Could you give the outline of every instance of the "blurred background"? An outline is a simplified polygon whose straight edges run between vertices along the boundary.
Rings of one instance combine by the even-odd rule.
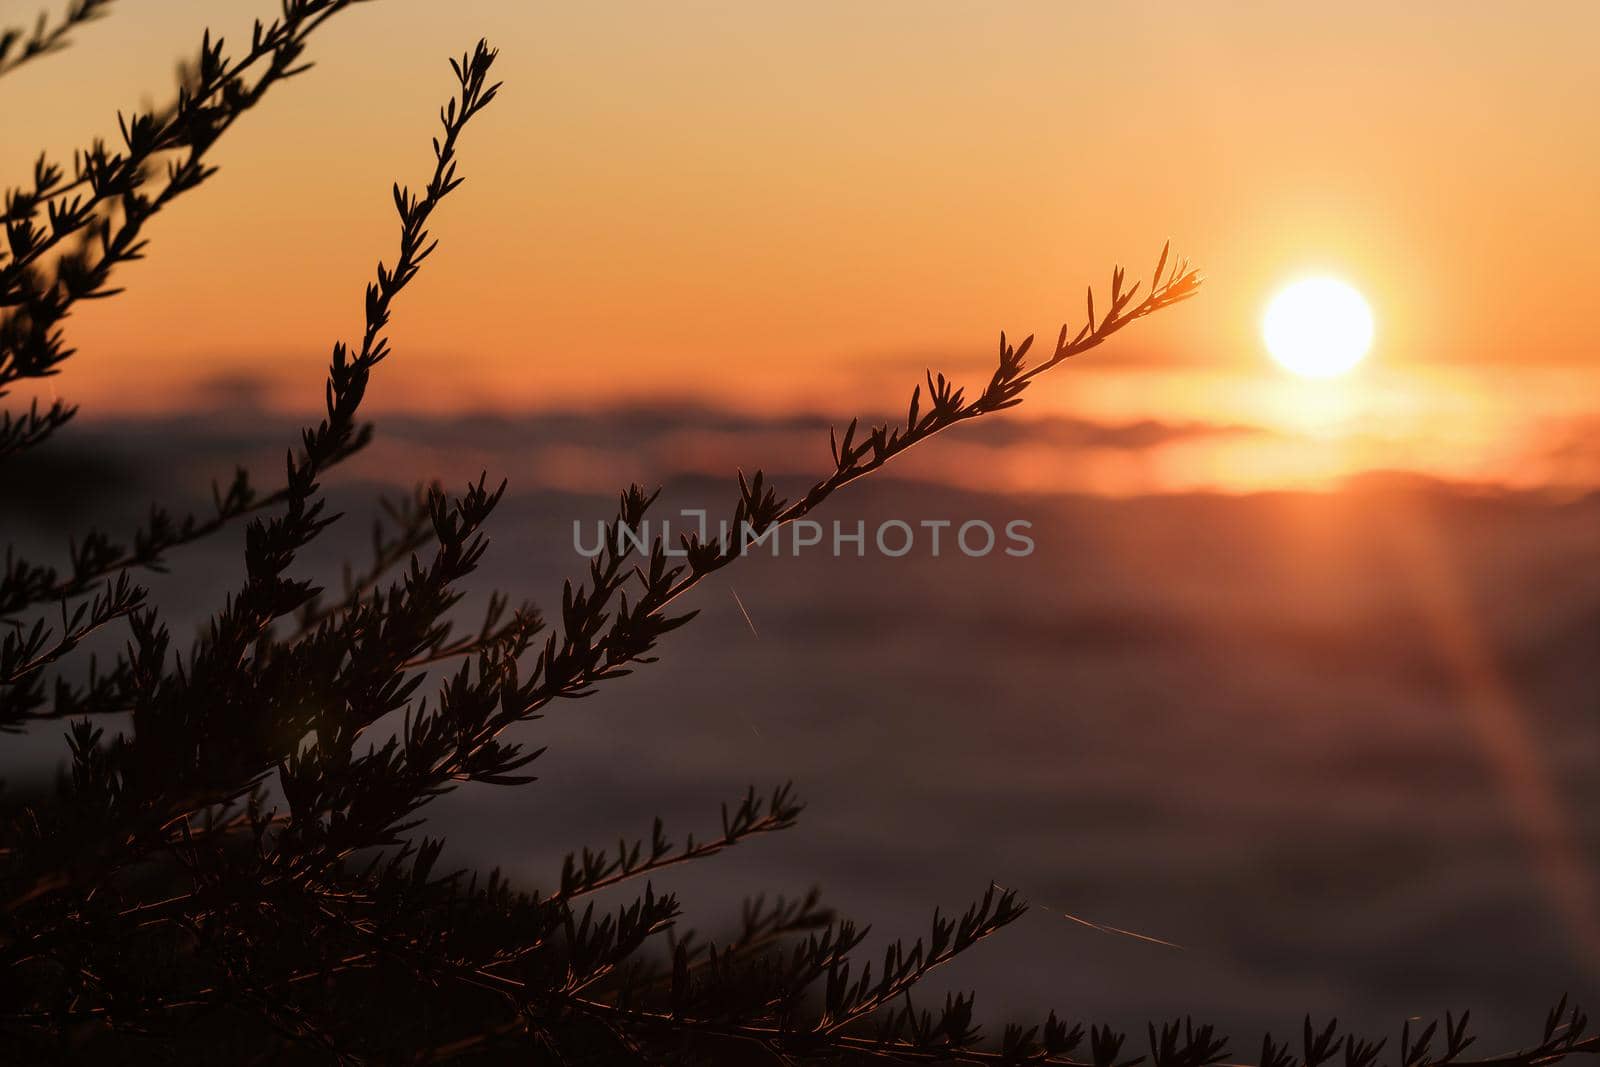
[[[1600,16],[1592,4],[1415,6],[908,4],[534,6],[385,0],[340,17],[313,40],[315,70],[275,91],[216,151],[219,177],[153,224],[149,257],[118,275],[128,292],[74,313],[68,335],[81,351],[45,389],[84,405],[80,420],[38,456],[37,481],[7,483],[0,532],[29,554],[57,560],[86,521],[126,530],[152,501],[204,504],[208,482],[247,462],[265,483],[319,403],[328,345],[359,328],[360,293],[375,258],[394,254],[388,183],[421,180],[446,58],[485,34],[501,48],[506,94],[467,134],[463,189],[435,219],[441,250],[396,313],[395,350],[370,393],[379,439],[330,481],[349,517],[306,569],[335,582],[341,554],[360,556],[375,495],[425,479],[510,478],[481,584],[552,605],[580,566],[571,528],[605,517],[628,481],[666,485],[665,506],[732,512],[734,466],[766,469],[791,496],[828,469],[827,427],[898,413],[926,367],[981,386],[1000,330],[1050,338],[1118,262],[1145,279],[1165,238],[1205,268],[1203,294],[1041,380],[1020,409],[940,438],[838,498],[823,519],[1031,521],[1033,556],[752,557],[695,593],[701,618],[666,641],[663,661],[521,731],[550,748],[533,787],[460,790],[433,809],[456,859],[548,887],[565,850],[645,833],[658,812],[675,836],[714,831],[721,800],[793,777],[810,806],[800,825],[668,879],[713,934],[745,893],[824,887],[827,900],[885,935],[916,934],[934,907],[959,908],[995,879],[1041,906],[929,985],[978,988],[989,1021],[1046,1009],[1128,1025],[1185,1011],[1233,1027],[1238,1055],[1308,1012],[1384,1033],[1404,1017],[1470,1008],[1494,1043],[1522,1038],[1558,995],[1600,987],[1600,775],[1600,326],[1591,310],[1600,257],[1600,149],[1592,139],[1600,72],[1588,54]],[[160,99],[203,26],[242,39],[258,4],[165,0],[85,28],[70,53],[12,74],[5,92],[54,102],[8,122],[0,165],[17,182],[41,147],[58,157],[115,127],[115,111]],[[1371,303],[1375,341],[1364,363],[1337,379],[1298,379],[1271,362],[1259,336],[1262,311],[1278,287],[1309,272],[1340,276]],[[179,556],[186,579],[152,581],[175,628],[195,627],[243,575],[238,531]],[[7,742],[6,777],[43,777],[66,750],[54,729]],[[1084,927],[1066,913],[1174,943],[1173,947]]]

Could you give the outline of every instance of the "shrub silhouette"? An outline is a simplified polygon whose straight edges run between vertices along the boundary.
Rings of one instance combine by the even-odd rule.
[[[647,876],[793,825],[803,808],[787,786],[725,806],[716,836],[674,844],[658,820],[648,840],[570,854],[553,887],[519,892],[499,877],[437,872],[441,842],[417,835],[427,803],[465,781],[517,787],[541,753],[502,739],[505,730],[650,662],[661,637],[694,617],[677,603],[704,578],[738,559],[739,546],[684,537],[678,557],[658,539],[639,552],[618,531],[640,532],[655,496],[635,485],[622,493],[602,551],[581,583],[566,585],[553,623],[496,595],[479,630],[457,637],[458,587],[486,551],[485,526],[506,487],[481,479],[454,497],[433,486],[390,505],[370,562],[334,599],[290,573],[301,550],[331,525],[319,479],[371,439],[359,411],[371,372],[388,357],[391,307],[434,250],[428,228],[437,207],[458,188],[457,142],[495,95],[493,51],[484,42],[452,63],[456,92],[441,112],[432,173],[420,191],[394,187],[400,247],[366,289],[361,339],[332,347],[324,416],[289,453],[282,483],[265,492],[241,469],[202,515],[156,509],[126,540],[90,530],[72,542],[63,567],[33,563],[9,547],[0,586],[0,729],[69,722],[70,769],[53,800],[9,810],[0,860],[0,1043],[8,1062],[838,1062],[1086,1063],[1099,1067],[1202,1067],[1230,1056],[1222,1036],[1189,1022],[1152,1025],[1141,1056],[1114,1030],[1047,1019],[984,1038],[967,995],[921,1010],[910,995],[921,978],[1022,915],[1021,901],[992,885],[959,916],[936,915],[925,939],[889,945],[876,967],[860,958],[866,930],[825,911],[816,896],[748,902],[733,937],[717,946],[674,931],[664,965],[651,949],[674,928],[679,904],[649,886]],[[355,0],[289,0],[234,58],[207,35],[170,105],[124,118],[120,147],[92,144],[66,170],[41,156],[28,186],[7,192],[0,274],[0,392],[56,373],[71,354],[61,325],[79,301],[110,296],[116,267],[143,254],[149,220],[212,176],[207,150],[277,83],[302,71],[308,37]],[[813,513],[835,492],[945,429],[1017,405],[1033,378],[1197,291],[1198,275],[1163,250],[1144,295],[1116,269],[1098,315],[1092,288],[1081,327],[1063,328],[1049,356],[1030,366],[1031,341],[1001,342],[993,376],[971,396],[939,374],[913,391],[904,425],[848,428],[830,441],[835,468],[795,501],[780,500],[758,472],[739,480],[731,527],[762,534]],[[179,653],[134,573],[173,566],[173,551],[246,519],[246,582],[231,592],[188,653]],[[1299,1049],[1265,1039],[1261,1067],[1358,1067],[1466,1064],[1466,1015],[1403,1034],[1392,1048],[1307,1024]],[[63,401],[3,415],[0,479],[11,479],[77,412]],[[110,0],[77,0],[60,22],[0,36],[0,74],[57,48]],[[1563,1000],[1527,1051],[1476,1063],[1532,1066],[1600,1047]],[[65,661],[93,632],[125,623],[129,641],[111,664],[66,673]],[[602,914],[592,895],[630,881],[644,886],[629,904]],[[404,726],[379,742],[362,735],[396,711]],[[95,723],[116,712],[129,724],[109,734]]]

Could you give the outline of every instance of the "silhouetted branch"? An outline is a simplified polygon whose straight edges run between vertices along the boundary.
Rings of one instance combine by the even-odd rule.
[[[718,838],[697,842],[691,834],[680,851],[665,837],[663,823],[659,818],[655,821],[648,854],[644,852],[644,842],[619,842],[616,852],[583,850],[581,857],[572,853],[565,858],[558,889],[547,898],[554,901],[565,901],[606,889],[630,879],[658,872],[665,868],[715,855],[749,837],[791,828],[805,806],[791,796],[792,785],[786,785],[773,791],[769,800],[763,802],[752,787],[732,813],[725,804],[722,810],[722,834]]]
[[[247,528],[247,584],[212,621],[182,673],[146,675],[132,695],[134,735],[108,750],[88,727],[75,734],[74,771],[78,795],[95,799],[107,834],[100,846],[70,860],[72,867],[90,866],[103,876],[165,841],[161,828],[207,806],[225,802],[253,789],[260,777],[312,728],[330,739],[341,732],[331,724],[339,709],[299,700],[298,721],[279,722],[281,685],[295,680],[275,674],[276,685],[261,685],[240,667],[272,621],[305,606],[316,592],[310,584],[281,577],[299,550],[332,522],[317,496],[319,475],[347,450],[358,432],[355,420],[371,372],[390,352],[385,332],[393,303],[435,248],[425,227],[435,208],[463,180],[456,176],[456,141],[468,122],[493,101],[499,88],[486,80],[496,54],[481,42],[475,52],[452,64],[461,91],[441,112],[442,137],[435,139],[435,168],[420,196],[396,185],[392,193],[401,224],[399,252],[392,270],[380,263],[366,294],[364,335],[355,350],[335,344],[329,372],[325,419],[302,433],[300,453],[287,457],[285,514]],[[482,550],[463,543],[476,526],[463,512],[469,505],[485,515],[492,504],[480,485],[472,504],[452,509],[435,493],[430,500],[435,535],[448,546],[439,567],[451,573],[472,565]],[[60,857],[36,857],[42,868],[26,874],[28,864],[17,864],[9,890],[13,908],[61,885]],[[167,637],[150,614],[135,614],[137,647],[127,659],[144,664],[164,656]],[[442,593],[418,607],[421,647],[452,599]],[[307,659],[328,654],[327,641],[305,640],[293,652]],[[399,662],[378,666],[372,684],[387,689]],[[209,724],[225,714],[232,718],[225,741]],[[381,630],[385,650],[396,630]]]
[[[103,16],[113,0],[72,0],[58,21],[51,22],[47,14],[41,12],[31,29],[13,27],[0,29],[0,76],[8,74],[30,61],[63,49],[67,46],[71,33],[82,26]]]
[[[296,626],[290,640],[301,637],[356,605],[363,596],[377,588],[383,577],[406,562],[418,550],[431,540],[432,528],[428,502],[432,494],[443,489],[435,483],[429,486],[420,486],[404,497],[384,497],[380,499],[381,516],[374,521],[370,537],[371,560],[366,569],[358,573],[345,563],[342,578],[342,594],[339,599],[325,602],[319,594],[310,599],[296,615]]]
[[[118,116],[123,147],[115,151],[99,140],[74,155],[74,178],[43,155],[36,161],[31,186],[8,189],[0,213],[7,244],[0,252],[0,398],[19,380],[51,377],[71,354],[59,325],[79,301],[113,296],[110,279],[117,265],[140,258],[145,248],[143,226],[170,203],[216,173],[206,162],[207,152],[240,116],[256,104],[274,84],[308,68],[300,60],[308,37],[332,15],[362,0],[283,0],[281,19],[254,27],[250,49],[236,61],[225,57],[222,41],[205,36],[189,78],[170,107]],[[70,419],[76,408],[57,403],[43,420],[34,414],[5,417],[9,433],[0,435],[0,459],[42,442]],[[154,161],[172,151],[180,154],[165,167],[163,181],[156,180]],[[263,63],[266,67],[250,82],[244,75]]]

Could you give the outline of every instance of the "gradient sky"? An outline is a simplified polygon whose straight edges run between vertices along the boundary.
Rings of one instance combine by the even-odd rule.
[[[154,225],[149,259],[120,275],[128,293],[75,314],[70,333],[83,352],[53,386],[99,411],[168,409],[228,380],[266,379],[289,408],[314,404],[329,342],[356,332],[362,284],[395,243],[388,183],[424,179],[434,111],[449,89],[445,58],[485,34],[501,49],[505,96],[469,131],[462,158],[468,183],[436,219],[443,250],[396,313],[397,352],[372,394],[378,408],[590,406],[666,394],[763,409],[804,406],[847,414],[898,395],[928,365],[978,373],[1001,330],[1051,334],[1118,261],[1144,276],[1166,237],[1207,271],[1204,297],[1127,333],[1085,370],[1042,386],[1043,407],[1122,417],[1143,414],[1315,425],[1358,390],[1360,410],[1421,422],[1470,424],[1479,439],[1503,434],[1502,422],[1578,418],[1585,410],[1600,340],[1592,290],[1600,273],[1599,6],[1590,3],[1433,5],[902,3],[528,5],[500,0],[384,0],[340,16],[313,41],[314,71],[274,92],[214,153],[223,172]],[[0,163],[17,180],[38,146],[62,155],[90,135],[113,131],[115,110],[165,93],[173,63],[206,25],[239,39],[266,3],[126,0],[64,54],[7,78],[8,98],[51,103],[10,112]],[[1317,392],[1270,366],[1258,338],[1259,310],[1276,285],[1309,270],[1338,274],[1368,294],[1379,323],[1373,356],[1352,380]]]

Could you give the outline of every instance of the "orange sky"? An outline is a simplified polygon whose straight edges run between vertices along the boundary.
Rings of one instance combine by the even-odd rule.
[[[1470,424],[1486,440],[1508,423],[1577,417],[1600,344],[1592,290],[1600,273],[1598,5],[1429,5],[910,3],[531,5],[500,0],[384,0],[342,15],[313,42],[314,72],[277,89],[215,152],[221,174],[154,224],[149,260],[123,271],[127,294],[76,313],[68,327],[82,353],[53,385],[96,411],[165,409],[215,379],[267,378],[290,408],[314,405],[329,341],[354,332],[373,259],[393,256],[389,181],[423,179],[435,107],[449,89],[444,59],[484,33],[501,48],[505,95],[469,132],[462,159],[468,183],[436,219],[443,249],[396,314],[397,360],[384,366],[372,398],[378,408],[586,406],[668,393],[756,407],[871,408],[930,364],[964,371],[988,360],[997,330],[1051,333],[1117,261],[1143,275],[1166,236],[1207,270],[1204,297],[1125,335],[1074,382],[1066,374],[1041,387],[1042,406],[1113,417],[1232,418],[1315,426],[1332,403],[1411,422]],[[63,155],[89,135],[114,130],[114,111],[166,91],[172,63],[206,24],[238,38],[266,3],[127,0],[65,53],[12,75],[0,92],[50,106],[10,110],[0,163],[17,180],[39,146]],[[1260,306],[1277,283],[1309,268],[1341,275],[1368,294],[1379,324],[1373,356],[1334,400],[1283,381],[1256,337]]]

